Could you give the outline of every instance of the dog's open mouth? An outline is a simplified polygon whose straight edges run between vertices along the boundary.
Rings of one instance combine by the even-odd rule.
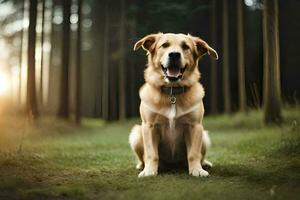
[[[175,65],[171,65],[167,67],[164,67],[162,64],[161,66],[162,70],[164,73],[164,75],[168,80],[173,81],[177,81],[181,79],[182,79],[183,74],[186,68],[186,66],[183,68],[179,67],[181,66]]]

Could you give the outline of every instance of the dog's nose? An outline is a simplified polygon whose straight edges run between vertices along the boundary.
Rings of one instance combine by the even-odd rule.
[[[169,53],[169,59],[174,60],[179,60],[180,58],[180,53],[178,52],[173,52]]]

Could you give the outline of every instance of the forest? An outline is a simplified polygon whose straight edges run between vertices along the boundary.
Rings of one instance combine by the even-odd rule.
[[[0,0],[0,117],[0,199],[180,199],[187,197],[198,199],[205,193],[208,199],[271,199],[275,196],[279,199],[297,199],[300,190],[300,109],[299,105],[300,95],[300,57],[298,53],[300,29],[300,2],[296,0],[281,1],[277,0],[127,0]],[[147,61],[144,51],[133,51],[134,44],[146,35],[159,32],[166,33],[182,33],[200,37],[218,52],[219,60],[213,60],[206,56],[199,61],[200,81],[205,90],[204,104],[205,110],[204,125],[212,134],[212,152],[207,155],[216,163],[208,180],[190,179],[184,172],[170,171],[156,179],[137,180],[133,157],[128,144],[128,135],[132,125],[139,122],[140,88],[144,83],[144,73]],[[144,193],[145,188],[149,190],[149,194]],[[167,187],[171,183],[175,188]]]
[[[52,1],[36,1],[33,5],[26,1],[3,1],[2,5],[3,13],[1,25],[3,30],[1,35],[3,48],[10,48],[3,56],[2,75],[11,80],[10,89],[5,95],[12,99],[10,108],[24,110],[30,100],[32,114],[59,115],[65,119],[78,113],[84,117],[99,118],[110,121],[138,116],[138,89],[143,83],[143,72],[145,68],[146,60],[141,52],[133,52],[133,46],[136,41],[147,34],[161,32],[176,32],[188,33],[201,37],[214,47],[221,56],[220,61],[210,61],[207,57],[200,62],[202,77],[201,81],[207,92],[204,103],[208,114],[221,113],[230,113],[252,109],[262,108],[264,96],[270,96],[263,91],[264,61],[264,42],[271,43],[277,38],[279,43],[277,48],[285,50],[277,53],[272,52],[281,66],[280,75],[271,85],[283,103],[294,104],[299,100],[299,85],[297,81],[299,70],[297,64],[296,46],[291,45],[297,38],[298,25],[296,7],[297,1],[279,2],[278,7],[282,7],[277,23],[280,35],[270,35],[270,42],[263,38],[263,22],[262,3],[258,1],[250,1],[246,4],[239,5],[230,1],[223,4],[212,1],[171,1],[94,1],[90,0],[82,1]],[[272,50],[276,47],[270,46]]]

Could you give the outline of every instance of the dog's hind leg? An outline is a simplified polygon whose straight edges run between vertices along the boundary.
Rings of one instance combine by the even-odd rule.
[[[135,125],[132,129],[130,134],[129,137],[129,142],[131,147],[137,158],[137,162],[136,169],[143,170],[144,166],[144,158],[143,160],[144,152],[143,139],[141,126],[139,125]]]
[[[203,167],[210,168],[214,165],[209,161],[205,159],[205,158],[207,151],[211,144],[210,137],[209,139],[208,131],[206,130],[203,131],[202,140],[202,147],[201,152],[203,156],[201,162],[201,164]]]

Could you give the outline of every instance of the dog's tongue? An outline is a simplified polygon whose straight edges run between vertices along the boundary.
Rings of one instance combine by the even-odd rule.
[[[170,67],[167,69],[167,76],[171,77],[175,77],[176,78],[180,76],[181,74],[180,68],[176,68]]]

